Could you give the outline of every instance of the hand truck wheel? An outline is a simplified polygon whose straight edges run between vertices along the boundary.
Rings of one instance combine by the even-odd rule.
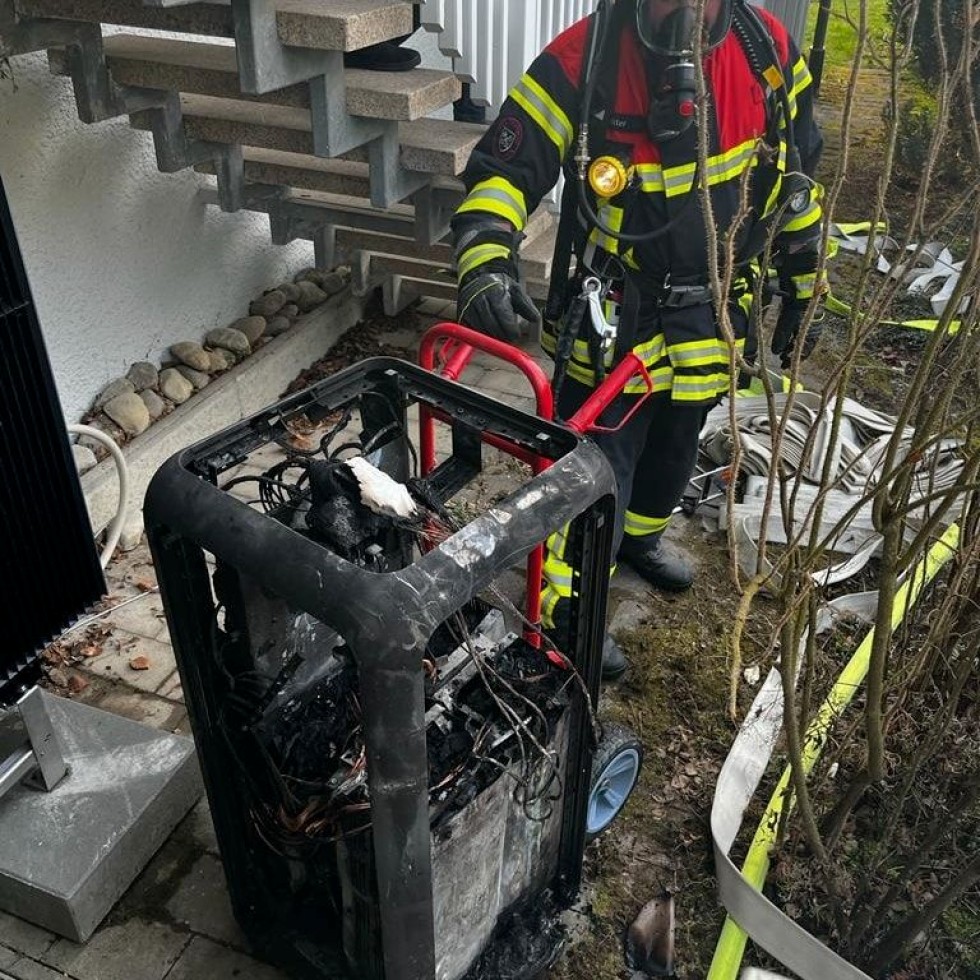
[[[603,728],[603,734],[594,756],[590,786],[586,826],[587,839],[592,840],[607,829],[623,808],[636,785],[642,764],[643,748],[636,736],[626,727],[616,724],[605,724]]]

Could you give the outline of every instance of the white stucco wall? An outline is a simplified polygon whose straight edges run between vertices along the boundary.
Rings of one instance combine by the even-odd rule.
[[[195,191],[209,180],[188,170],[172,175],[158,173],[150,134],[132,130],[125,118],[88,126],[77,120],[69,79],[49,75],[43,53],[12,58],[13,80],[0,80],[0,168],[67,421],[76,421],[102,387],[138,360],[157,361],[170,344],[185,339],[199,340],[206,331],[244,314],[251,297],[313,260],[312,245],[300,242],[284,248],[271,245],[267,217],[248,213],[226,214],[198,203]]]

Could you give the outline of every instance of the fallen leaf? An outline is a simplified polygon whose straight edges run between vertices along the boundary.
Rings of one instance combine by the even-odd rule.
[[[154,591],[157,587],[156,583],[150,579],[142,578],[134,580],[133,584],[138,590],[144,593]]]
[[[89,686],[89,682],[83,677],[73,673],[68,679],[68,688],[73,694],[77,694],[83,691]]]
[[[147,670],[151,667],[151,662],[149,657],[145,655],[138,655],[129,660],[129,665],[131,669],[139,671]]]

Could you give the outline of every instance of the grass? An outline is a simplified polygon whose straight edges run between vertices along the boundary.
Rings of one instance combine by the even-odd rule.
[[[891,31],[888,0],[830,0],[831,10],[825,42],[825,68],[838,70],[850,68],[857,48],[858,26],[862,3],[866,5],[869,36],[875,47],[880,47]],[[809,6],[804,48],[807,52],[812,45],[820,2],[811,2]]]

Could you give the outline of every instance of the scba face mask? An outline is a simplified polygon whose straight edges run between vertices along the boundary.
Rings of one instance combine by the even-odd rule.
[[[692,57],[698,24],[694,0],[636,0],[636,22],[638,35],[643,45],[654,54],[669,58]],[[731,26],[732,14],[732,0],[706,0],[704,14],[706,33],[702,53],[706,53],[716,47],[723,41]]]

